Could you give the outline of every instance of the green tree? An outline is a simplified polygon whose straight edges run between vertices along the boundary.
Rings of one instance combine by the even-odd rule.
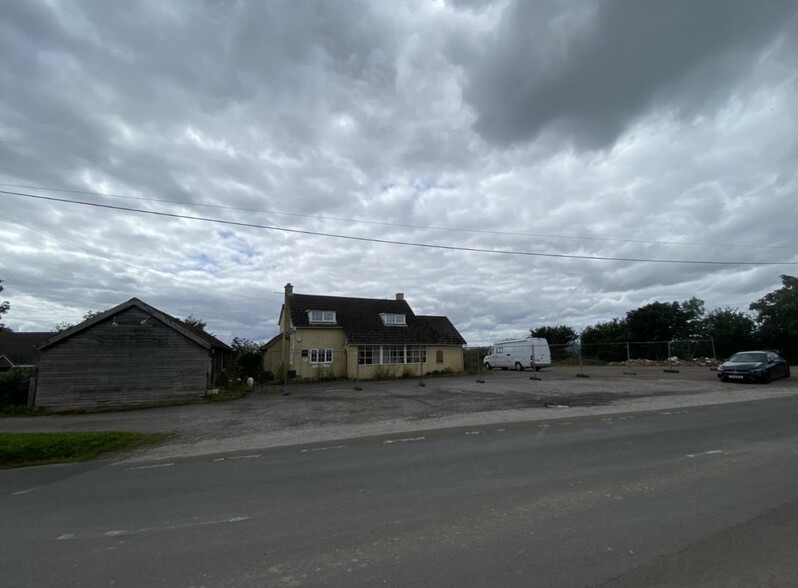
[[[545,338],[549,344],[553,361],[562,361],[568,358],[571,353],[571,345],[578,339],[578,335],[574,329],[564,325],[559,325],[555,326],[545,326],[535,329],[533,333],[535,337]]]
[[[683,301],[680,305],[686,323],[682,332],[677,334],[679,339],[692,339],[701,337],[701,330],[703,325],[702,321],[705,315],[705,301],[692,296],[690,299]]]
[[[189,326],[204,332],[207,322],[201,319],[196,317],[192,314],[188,315],[182,322]]]
[[[8,301],[0,302],[0,319],[9,311],[10,307],[10,303]],[[4,331],[9,332],[12,330],[4,324],[5,323],[0,322],[0,332]],[[2,280],[0,280],[0,293],[5,289],[2,285]]]
[[[766,295],[757,301],[750,304],[749,308],[756,313],[757,333],[759,339],[765,346],[777,349],[794,362],[798,357],[798,278],[793,276],[781,275],[782,287]]]
[[[572,343],[578,339],[578,335],[574,329],[568,326],[562,325],[558,325],[556,326],[546,326],[540,327],[534,330],[534,336],[547,339],[549,344],[560,345],[567,345]]]
[[[76,326],[76,323],[71,323],[66,321],[62,321],[53,326],[53,330],[56,332],[61,332]],[[84,322],[102,313],[99,311],[88,310],[83,316],[83,322]]]
[[[716,355],[720,358],[726,358],[737,351],[756,346],[755,339],[756,324],[751,316],[737,309],[724,308],[711,311],[702,319],[699,331],[702,338],[709,338],[713,339]]]
[[[62,322],[56,323],[53,327],[53,332],[59,333],[71,328],[76,324],[65,321],[60,321]]]
[[[665,303],[661,302],[654,302],[627,312],[626,317],[630,340],[636,342],[669,341],[675,339],[687,329],[687,317],[678,302]]]
[[[234,353],[231,366],[231,370],[239,378],[243,380],[249,377],[253,377],[257,381],[261,381],[263,374],[263,355],[264,345],[248,339],[244,338],[235,337],[231,344]]]
[[[665,359],[668,352],[667,341],[694,339],[699,337],[701,321],[704,314],[704,301],[694,297],[681,303],[675,302],[654,302],[631,311],[627,312],[626,318],[632,350],[632,357],[655,359]]]
[[[600,322],[585,328],[580,335],[580,340],[583,357],[595,359],[602,361],[622,361],[626,359],[626,347],[625,343],[629,340],[626,320],[615,318],[610,321]]]

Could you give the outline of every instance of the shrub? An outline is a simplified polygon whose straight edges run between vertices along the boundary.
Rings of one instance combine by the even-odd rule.
[[[30,378],[34,376],[36,372],[36,368],[17,368],[6,372],[0,373],[0,408],[10,406],[27,405],[27,400],[28,388]]]
[[[373,373],[373,380],[383,380],[392,379],[396,377],[395,372],[395,367],[390,365],[378,365],[375,369]]]

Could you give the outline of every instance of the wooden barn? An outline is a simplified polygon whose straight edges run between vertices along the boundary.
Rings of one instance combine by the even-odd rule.
[[[133,297],[128,301],[47,339],[39,345],[40,357],[34,405],[55,408],[95,408],[105,406],[124,406],[199,397],[205,394],[232,356],[231,348],[210,334],[195,328]]]

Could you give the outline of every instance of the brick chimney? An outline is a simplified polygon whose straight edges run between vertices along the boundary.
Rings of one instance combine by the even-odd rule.
[[[395,296],[396,301],[404,301],[404,293],[398,292],[400,293],[396,293]]]
[[[293,293],[293,287],[291,283],[287,283],[285,286],[285,295],[287,296],[291,296]]]

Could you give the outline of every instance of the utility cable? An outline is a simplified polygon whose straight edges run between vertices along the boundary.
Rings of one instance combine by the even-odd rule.
[[[796,250],[796,247],[734,244],[717,244],[698,242],[658,241],[588,236],[536,234],[531,233],[433,226],[354,219],[251,208],[236,207],[227,205],[198,203],[158,198],[113,194],[82,190],[56,188],[6,183],[0,183],[0,186],[12,187],[68,193],[90,195],[139,201],[163,203],[241,212],[248,212],[305,218],[324,221],[345,222],[351,224],[362,224],[423,230],[431,230],[504,236],[515,236],[550,239],[562,239],[643,244],[734,248],[751,249]]]
[[[683,260],[581,255],[571,254],[534,252],[512,250],[501,250],[423,243],[395,240],[360,237],[349,235],[294,229],[279,226],[250,223],[148,210],[38,195],[1,190],[1,194],[24,197],[46,201],[80,205],[119,211],[136,213],[162,217],[215,223],[231,226],[269,230],[297,234],[392,245],[453,251],[534,257],[589,260],[596,261],[615,261],[644,263],[709,265],[732,266],[744,265],[758,266],[798,265],[798,262],[761,262],[739,261]]]

